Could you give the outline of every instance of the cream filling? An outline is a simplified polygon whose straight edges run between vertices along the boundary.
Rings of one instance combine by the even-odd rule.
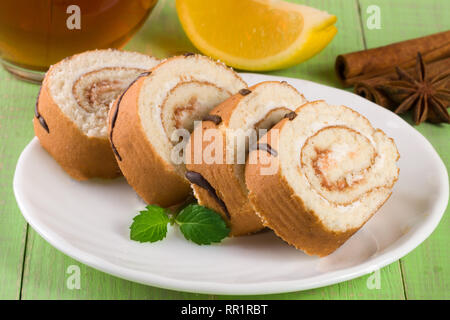
[[[49,69],[49,80],[48,84],[52,98],[66,116],[70,119],[88,136],[106,138],[107,134],[107,127],[105,121],[94,112],[89,112],[78,106],[77,99],[73,93],[73,89],[75,82],[86,74],[93,73],[103,69],[103,70],[119,68],[124,68],[148,70],[157,64],[160,60],[141,54],[124,51],[105,49],[107,50],[96,50],[83,53],[64,60]],[[119,70],[117,74],[121,77],[122,71]]]
[[[162,63],[157,67],[153,69],[152,73],[144,82],[141,88],[138,100],[138,111],[140,119],[148,140],[164,161],[172,165],[172,169],[183,175],[184,167],[182,164],[175,163],[172,157],[173,146],[173,136],[168,136],[167,131],[161,119],[165,117],[162,109],[164,101],[171,95],[171,91],[178,85],[182,86],[187,83],[191,82],[208,83],[228,93],[234,94],[241,89],[246,87],[245,82],[230,69],[224,65],[215,62],[204,56],[193,56],[185,57],[184,56],[171,58]],[[223,99],[214,99],[210,101],[202,101],[202,110],[210,110]],[[191,96],[186,96],[186,103],[190,100]]]
[[[348,127],[347,125],[342,122],[325,123],[321,122],[316,122],[310,125],[311,131],[314,133],[323,129],[335,126],[339,126],[346,127],[355,131],[363,136],[369,140],[372,146],[375,150],[377,154],[375,160],[374,165],[379,165],[381,159],[383,159],[382,155],[381,155],[375,142],[372,137],[352,128]],[[303,181],[316,196],[319,200],[327,203],[327,205],[332,206],[339,210],[341,212],[345,212],[353,210],[357,208],[361,205],[361,201],[357,201],[353,202],[348,205],[342,205],[336,204],[330,201],[324,197],[312,186],[300,164],[300,170]],[[300,154],[307,140],[312,134],[308,136],[300,137],[295,145],[299,147],[296,154]],[[352,179],[355,181],[355,178]]]
[[[324,225],[328,229],[334,231],[343,231],[360,227],[379,207],[387,198],[391,192],[392,186],[398,176],[398,169],[396,165],[398,153],[394,143],[381,131],[374,129],[366,118],[344,106],[331,106],[322,101],[316,101],[305,105],[296,110],[298,116],[293,120],[286,123],[282,128],[278,147],[280,165],[279,172],[293,189],[294,196],[301,199],[306,209],[314,214]],[[358,188],[346,188],[345,194],[340,191],[327,190],[325,194],[320,194],[320,190],[315,190],[308,180],[311,170],[307,169],[309,173],[305,176],[303,168],[299,167],[300,162],[299,157],[306,140],[315,134],[317,130],[336,125],[346,127],[368,141],[365,148],[372,148],[376,153],[372,159],[371,170],[357,172],[365,177]],[[346,173],[353,168],[350,158],[343,172]],[[366,166],[358,160],[356,168],[360,170]],[[355,175],[346,177],[350,180],[361,178]],[[336,141],[347,141],[347,139],[336,139]],[[327,144],[318,143],[323,147]],[[315,153],[308,152],[311,156]],[[306,159],[314,159],[310,156]],[[333,173],[339,173],[339,170]],[[351,203],[349,199],[353,199]]]

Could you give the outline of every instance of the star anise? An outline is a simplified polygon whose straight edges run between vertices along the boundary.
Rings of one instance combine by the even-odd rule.
[[[428,75],[427,68],[420,53],[418,53],[415,71],[415,75],[411,75],[400,67],[396,67],[396,72],[399,80],[388,81],[387,83],[378,85],[378,88],[384,92],[394,103],[398,105],[394,111],[398,114],[403,113],[413,108],[413,119],[416,125],[426,120],[435,123],[445,122],[450,124],[450,117],[447,109],[450,105],[450,70],[439,70],[439,73],[430,78]]]

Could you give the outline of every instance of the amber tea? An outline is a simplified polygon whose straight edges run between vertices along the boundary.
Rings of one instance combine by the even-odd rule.
[[[49,66],[67,56],[90,49],[119,48],[125,44],[144,22],[158,0],[41,0],[37,1],[21,0],[0,0],[0,53],[6,68],[17,75],[30,79],[38,80]]]

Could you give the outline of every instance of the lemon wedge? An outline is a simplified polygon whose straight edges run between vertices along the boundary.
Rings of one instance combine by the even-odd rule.
[[[277,0],[176,0],[176,9],[183,28],[191,41],[201,52],[214,58],[218,59],[235,68],[254,71],[263,71],[284,68],[300,63],[314,56],[329,44],[337,32],[335,24],[337,20],[335,16],[311,7]]]

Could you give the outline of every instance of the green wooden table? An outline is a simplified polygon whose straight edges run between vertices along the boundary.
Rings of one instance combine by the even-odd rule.
[[[238,299],[246,297],[204,295],[178,292],[141,285],[114,277],[86,266],[68,257],[55,249],[40,237],[24,220],[17,206],[12,189],[12,180],[17,160],[21,152],[33,137],[32,121],[38,86],[16,80],[4,70],[0,68],[0,299]],[[333,71],[335,57],[339,54],[369,48],[450,29],[450,1],[446,0],[297,0],[297,2],[323,9],[337,16],[339,33],[330,45],[319,55],[304,64],[271,73],[286,76],[311,80],[331,86],[341,87]],[[422,244],[412,252],[400,260],[380,270],[381,288],[369,289],[367,282],[370,275],[335,285],[306,291],[283,294],[247,297],[260,299],[450,299],[450,275],[449,234],[450,219],[448,209],[436,231]],[[185,35],[178,21],[173,0],[160,0],[151,17],[126,48],[164,57],[186,51],[196,51]],[[432,125],[426,123],[416,127],[433,145],[450,171],[450,125]],[[67,268],[72,265],[78,265],[81,271],[81,288],[71,290],[65,285],[68,278]],[[374,4],[381,9],[381,29],[374,29],[367,25],[369,15],[366,9]],[[404,118],[411,123],[410,116]]]

